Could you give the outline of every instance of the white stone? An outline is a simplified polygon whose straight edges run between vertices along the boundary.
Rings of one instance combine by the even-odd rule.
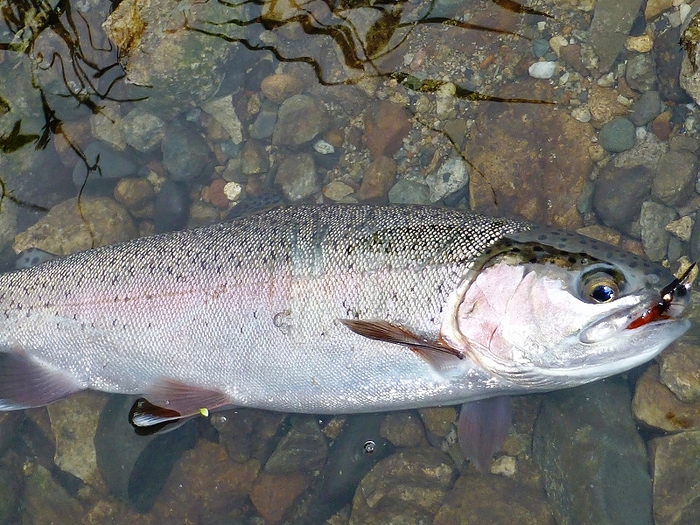
[[[667,225],[665,229],[681,240],[685,242],[689,241],[692,233],[694,222],[693,218],[690,216],[685,216],[680,219],[671,222]]]
[[[223,189],[224,194],[229,201],[234,202],[238,200],[242,192],[242,186],[236,182],[228,182]]]
[[[539,79],[550,79],[554,74],[556,70],[557,64],[556,62],[548,61],[543,61],[541,62],[537,62],[533,64],[529,67],[528,71],[531,77]]]
[[[577,107],[572,110],[571,114],[573,118],[580,122],[584,123],[589,122],[592,118],[591,112],[585,107]]]
[[[469,172],[467,163],[462,158],[452,158],[447,161],[436,171],[430,174],[425,177],[425,182],[429,187],[429,198],[430,202],[435,202],[461,189],[469,183]]]
[[[313,149],[318,153],[324,155],[330,154],[335,152],[335,149],[333,145],[324,140],[319,140],[313,144]]]

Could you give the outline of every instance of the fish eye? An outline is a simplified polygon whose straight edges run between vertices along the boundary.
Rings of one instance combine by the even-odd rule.
[[[603,271],[597,271],[584,276],[582,280],[582,295],[584,300],[591,303],[605,303],[613,301],[619,296],[620,292],[618,280],[612,275]]]

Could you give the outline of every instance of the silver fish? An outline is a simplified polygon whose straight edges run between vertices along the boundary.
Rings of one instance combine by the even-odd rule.
[[[568,388],[621,372],[651,359],[688,329],[690,321],[678,318],[687,302],[687,283],[660,266],[597,241],[561,230],[536,226],[528,222],[491,218],[457,210],[410,206],[329,206],[283,207],[207,227],[144,238],[79,253],[0,276],[0,410],[42,406],[84,389],[145,396],[134,408],[131,422],[138,427],[158,425],[229,405],[307,413],[359,413],[462,403],[497,396]]]

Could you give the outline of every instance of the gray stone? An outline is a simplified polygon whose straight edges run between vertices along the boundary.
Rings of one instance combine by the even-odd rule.
[[[688,525],[698,523],[700,519],[700,431],[693,431],[656,438],[651,441],[650,452],[653,458],[654,491],[653,496],[655,525]]]
[[[617,117],[605,124],[601,129],[599,133],[599,137],[600,145],[606,150],[613,153],[620,152],[630,149],[635,145],[635,129],[634,125],[629,119],[622,117]]]
[[[274,182],[279,185],[286,199],[292,202],[300,201],[310,196],[319,191],[316,170],[313,158],[310,154],[303,153],[287,157],[280,165]]]
[[[430,191],[427,185],[415,182],[400,178],[388,192],[388,198],[390,203],[399,204],[418,204],[425,205],[430,204]]]
[[[650,122],[663,111],[663,102],[662,102],[658,91],[647,91],[632,105],[632,112],[630,119],[635,126],[643,126]]]
[[[277,115],[278,109],[276,105],[268,101],[263,102],[262,107],[255,120],[248,130],[251,138],[258,139],[262,139],[271,137],[277,123]]]
[[[265,464],[264,470],[269,473],[280,474],[296,472],[300,470],[311,471],[322,467],[326,462],[328,455],[328,447],[324,436],[321,432],[316,419],[312,416],[300,416],[296,415],[291,417],[292,428],[279,442],[274,451]]]
[[[161,149],[163,157],[163,166],[168,172],[173,181],[191,181],[204,174],[213,168],[214,162],[213,155],[206,140],[201,134],[196,126],[184,122],[174,125],[169,129],[161,143]]]
[[[625,78],[629,86],[633,89],[641,93],[656,89],[658,84],[655,72],[655,68],[653,60],[649,53],[642,53],[634,56],[628,60],[626,69]]]
[[[700,141],[692,136],[686,135],[675,135],[670,139],[669,144],[670,149],[674,151],[679,151],[686,150],[695,153],[700,149]]]
[[[122,129],[125,140],[127,144],[141,152],[148,152],[154,150],[163,138],[165,134],[165,124],[161,118],[150,113],[143,112],[140,107],[129,112],[122,120]]]
[[[83,509],[78,500],[71,496],[68,492],[48,470],[42,466],[35,464],[28,471],[22,498],[23,514],[23,523],[40,524],[60,523],[65,524],[74,524],[81,523],[84,513]]]
[[[676,212],[672,209],[652,201],[645,201],[642,205],[640,219],[642,243],[646,254],[652,261],[661,261],[666,255],[670,233],[666,231],[666,225],[676,218]]]
[[[266,172],[269,170],[270,166],[269,156],[265,149],[263,143],[253,139],[246,141],[241,152],[241,170],[243,174],[248,176]]]
[[[430,189],[430,193],[429,198],[431,202],[436,202],[465,187],[469,182],[469,172],[467,163],[462,158],[452,158],[445,162],[436,172],[428,174],[424,180]]]
[[[589,32],[589,42],[599,59],[599,69],[603,72],[609,71],[618,55],[622,51],[624,44],[644,0],[599,0],[595,5],[594,15]]]
[[[543,403],[535,427],[533,438],[533,456],[543,474],[546,493],[560,524],[631,525],[652,525],[651,482],[648,471],[646,451],[630,409],[630,392],[622,380],[612,379],[570,390],[549,394]]]
[[[93,142],[86,148],[84,152],[87,163],[81,159],[77,163],[73,171],[73,181],[76,186],[82,187],[84,183],[87,187],[95,187],[110,180],[116,183],[115,179],[136,176],[138,169],[137,165],[129,159],[126,155],[118,153],[108,145],[102,142]]]
[[[635,220],[639,215],[642,203],[650,193],[650,188],[653,178],[653,173],[648,169],[642,166],[631,168],[617,168],[612,164],[607,164],[594,183],[593,209],[606,225],[614,228],[625,229],[629,228],[629,224]]]
[[[686,150],[679,151],[669,151],[660,158],[657,173],[653,180],[652,195],[665,204],[672,206],[678,205],[690,199],[692,195],[697,175],[696,170],[697,159],[695,154]]]
[[[278,112],[278,121],[273,134],[272,142],[276,145],[298,147],[312,140],[327,129],[329,124],[329,117],[325,109],[318,100],[306,95],[294,95],[282,104]]]

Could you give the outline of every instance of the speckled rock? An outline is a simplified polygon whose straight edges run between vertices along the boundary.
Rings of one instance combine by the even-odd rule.
[[[97,467],[94,440],[100,413],[107,399],[107,395],[99,392],[81,392],[59,403],[53,403],[47,407],[56,442],[56,451],[54,460],[57,467],[72,474],[103,493],[105,486]]]
[[[214,517],[222,523],[231,523],[242,517],[243,509],[253,488],[254,482],[260,471],[260,461],[252,460],[242,463],[236,463],[228,457],[225,448],[217,444],[201,440],[194,449],[185,452],[175,466],[160,496],[153,507],[152,515],[155,523],[200,523],[204,516]]]
[[[23,522],[34,524],[50,524],[55,523],[67,524],[80,523],[84,512],[78,500],[71,496],[66,490],[46,468],[37,464],[32,464],[25,468],[26,480],[22,497],[23,515]]]
[[[662,353],[659,358],[660,364],[660,381],[674,393],[681,400],[688,403],[700,402],[700,352],[697,341],[689,337],[684,337],[677,341]],[[696,322],[695,318],[691,319]]]
[[[225,96],[213,99],[203,104],[202,108],[218,122],[225,130],[233,144],[239,144],[243,141],[242,124],[233,106],[232,95]]]
[[[624,151],[633,147],[636,141],[635,136],[635,129],[634,125],[629,119],[622,117],[617,117],[604,125],[601,129],[599,135],[600,145],[607,151],[615,153]]]
[[[467,163],[461,158],[451,158],[439,167],[436,172],[430,173],[425,177],[425,181],[430,189],[429,199],[432,204],[464,188],[469,182],[469,171]]]
[[[248,140],[243,147],[241,154],[241,170],[244,175],[254,175],[267,172],[270,166],[269,157],[262,142],[255,140]]]
[[[413,447],[418,445],[425,436],[423,425],[417,413],[412,411],[402,411],[385,415],[381,425],[380,435],[388,440],[394,445],[398,447]]]
[[[668,432],[675,432],[689,430],[700,430],[700,402],[686,403],[680,400],[664,385],[659,380],[659,365],[652,365],[637,382],[632,405],[633,412],[636,418],[648,427]]]
[[[446,437],[452,430],[457,417],[457,412],[454,407],[431,407],[433,408],[420,409],[419,412],[423,420],[423,422],[427,431],[439,437]]]
[[[328,449],[326,441],[319,428],[317,421],[312,416],[291,416],[292,428],[280,441],[272,454],[265,464],[265,472],[272,474],[284,474],[296,472],[300,470],[311,471],[324,465],[327,459]]]
[[[655,525],[688,525],[697,523],[700,515],[700,431],[695,431],[666,436],[653,439],[650,446],[650,452],[653,459],[654,495],[654,517]]]
[[[663,110],[663,105],[658,91],[647,91],[633,104],[630,119],[635,126],[642,126],[647,124],[659,115]]]
[[[373,159],[377,159],[381,156],[392,157],[401,147],[403,138],[406,137],[412,126],[405,109],[396,103],[385,100],[367,108],[365,115],[365,134],[367,146]]]
[[[67,200],[51,209],[47,215],[25,231],[16,236],[14,246],[16,252],[32,247],[36,247],[54,254],[63,255],[96,247],[128,240],[137,236],[137,230],[127,210],[111,198],[83,196],[80,201],[76,198]]]
[[[171,126],[161,143],[162,161],[163,166],[167,171],[171,179],[175,181],[191,181],[213,169],[214,163],[214,158],[208,143],[201,133],[199,128],[187,122],[179,122]]]
[[[165,123],[160,117],[144,111],[139,106],[131,111],[122,119],[122,130],[126,143],[140,152],[149,152],[155,150],[160,143],[165,134]]]
[[[280,522],[294,501],[307,488],[308,483],[304,475],[299,473],[279,474],[274,475],[263,472],[256,480],[250,495],[251,500],[257,511],[265,520],[266,524],[275,524]]]
[[[127,179],[121,179],[117,184],[114,190],[114,196],[115,200],[130,210],[141,210],[145,205],[153,200],[155,196],[155,192],[153,186],[148,180],[142,179],[136,179],[131,178]]]
[[[297,148],[313,139],[328,129],[329,123],[328,113],[318,100],[306,95],[295,95],[283,102],[278,111],[278,120],[272,138],[272,144],[286,146]]]
[[[592,167],[587,146],[593,141],[593,130],[590,125],[576,121],[565,112],[552,112],[548,106],[516,104],[505,106],[499,103],[483,104],[472,130],[466,153],[470,160],[486,177],[476,176],[470,177],[469,189],[471,209],[493,215],[518,214],[535,221],[574,229],[582,226],[582,220],[576,206]],[[514,93],[507,90],[501,96],[520,96],[525,92],[538,99],[549,99],[546,86],[528,84],[516,86]]]
[[[279,185],[286,199],[292,202],[300,201],[312,195],[320,190],[317,179],[315,164],[311,155],[307,153],[300,153],[286,158],[280,165],[275,178],[275,183]]]
[[[290,97],[294,95],[300,94],[304,87],[303,83],[297,76],[285,73],[268,76],[262,80],[261,86],[261,90],[267,98],[276,103],[281,104]]]
[[[631,168],[617,168],[611,162],[602,171],[594,182],[593,209],[605,224],[614,228],[626,229],[639,216],[642,204],[650,193],[650,187],[653,180],[653,173],[648,169],[642,166]]]
[[[197,11],[206,7],[194,2],[180,2],[176,0],[124,0],[112,13],[102,26],[112,42],[119,48],[121,64],[126,74],[127,81],[134,85],[130,92],[134,97],[143,96],[148,98],[139,102],[139,106],[166,119],[204,102],[215,95],[221,84],[225,71],[222,67],[232,54],[235,47],[221,40],[188,30],[183,13],[187,12],[187,23],[197,25]],[[140,90],[134,86],[148,86]],[[155,92],[159,96],[151,96]]]
[[[324,187],[322,191],[324,197],[336,202],[345,202],[347,198],[355,192],[354,188],[339,180],[334,180]]]
[[[653,58],[656,65],[656,73],[659,83],[659,90],[663,98],[681,104],[690,102],[692,99],[684,90],[680,85],[679,81],[681,66],[684,54],[679,52],[680,32],[679,28],[670,28],[655,37],[652,53]]]
[[[368,166],[357,194],[358,199],[362,201],[376,201],[385,199],[389,190],[394,183],[396,176],[396,164],[393,159],[383,156],[379,156]]]
[[[642,4],[642,0],[601,0],[595,3],[594,16],[589,31],[589,41],[599,59],[599,69],[604,72],[610,69],[618,55],[623,49],[624,44]]]
[[[350,524],[363,525],[384,525],[388,523],[421,523],[421,520],[432,520],[432,516],[440,509],[442,501],[455,479],[456,473],[452,460],[448,456],[436,449],[430,448],[414,448],[399,452],[383,460],[373,467],[360,483],[354,497]],[[427,524],[432,521],[422,521]]]
[[[628,60],[625,75],[625,79],[631,88],[640,93],[644,93],[657,88],[657,81],[655,73],[655,66],[652,58],[649,53],[634,55]]]
[[[628,114],[629,109],[618,101],[618,93],[614,90],[610,88],[593,85],[589,90],[589,99],[588,104],[591,114],[594,127],[599,128],[617,116],[623,116]]]
[[[641,235],[645,253],[651,260],[660,261],[665,257],[667,251],[670,233],[666,231],[666,225],[676,218],[676,212],[672,209],[652,201],[645,201],[642,205],[640,217],[641,231]]]
[[[430,204],[429,195],[429,188],[424,184],[404,179],[399,179],[388,192],[388,198],[390,203],[399,204],[418,204],[425,205]]]
[[[443,504],[435,518],[434,525],[468,525],[486,523],[493,525],[509,525],[516,522],[520,525],[554,525],[555,521],[551,510],[541,492],[533,490],[501,476],[485,475],[464,475],[458,479],[454,486],[443,501]]]
[[[633,525],[652,525],[652,493],[645,447],[633,420],[629,402],[630,394],[626,384],[617,378],[598,382],[582,387],[549,394],[543,403],[536,423],[533,438],[533,455],[544,476],[546,493],[560,524]]]
[[[658,170],[653,182],[652,195],[668,206],[675,206],[681,204],[690,199],[694,190],[697,174],[697,158],[695,154],[686,150],[670,151],[662,156],[659,161]]]

